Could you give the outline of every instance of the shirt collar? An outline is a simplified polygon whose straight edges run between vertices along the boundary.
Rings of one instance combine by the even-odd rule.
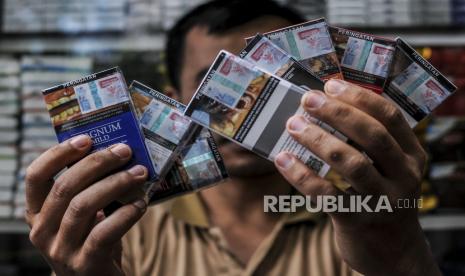
[[[176,220],[179,220],[191,225],[203,228],[207,228],[211,227],[210,222],[209,222],[206,209],[198,193],[194,193],[176,198],[169,202],[169,211]],[[298,223],[309,222],[317,223],[324,215],[321,213],[312,213],[307,211],[305,207],[301,207],[296,210],[296,212],[288,213],[283,214],[284,225],[289,225]]]

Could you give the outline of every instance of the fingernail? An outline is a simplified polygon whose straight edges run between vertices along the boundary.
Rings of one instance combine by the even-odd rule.
[[[285,152],[281,152],[281,153],[277,155],[276,160],[276,164],[280,167],[284,169],[289,169],[292,165],[294,161],[294,159],[289,153]]]
[[[299,132],[306,128],[308,126],[308,122],[304,120],[301,116],[295,116],[290,119],[289,128],[290,130],[294,131]]]
[[[80,135],[71,139],[70,143],[74,148],[79,149],[86,147],[89,143],[89,137],[86,135]]]
[[[124,144],[118,144],[110,149],[111,151],[112,152],[121,158],[124,159],[128,158],[131,154],[131,152],[128,146]]]
[[[144,199],[140,199],[136,201],[132,204],[135,206],[143,212],[146,209],[147,205],[146,201]]]
[[[326,84],[326,93],[327,93],[331,95],[337,95],[343,93],[347,87],[347,86],[344,81],[338,80],[329,80]]]
[[[324,104],[325,100],[326,100],[324,95],[320,93],[316,92],[309,92],[304,95],[304,102],[306,106],[306,107],[315,109],[318,108],[319,108]]]
[[[131,174],[135,176],[141,176],[145,174],[145,169],[144,167],[140,165],[135,165],[137,166],[134,166],[130,169],[127,171]]]

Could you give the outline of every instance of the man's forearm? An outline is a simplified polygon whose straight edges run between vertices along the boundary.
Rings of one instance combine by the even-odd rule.
[[[416,225],[409,230],[405,229],[404,244],[402,252],[391,257],[398,259],[394,262],[386,261],[386,267],[380,269],[380,271],[373,274],[377,276],[382,275],[394,275],[425,276],[431,276],[442,275],[436,263],[420,226],[418,222]],[[397,263],[393,267],[388,265],[393,263]]]

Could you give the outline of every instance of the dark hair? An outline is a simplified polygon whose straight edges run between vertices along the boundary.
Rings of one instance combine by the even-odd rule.
[[[299,13],[287,7],[278,4],[271,0],[215,0],[201,5],[195,8],[183,16],[168,33],[167,37],[166,52],[166,58],[165,60],[169,79],[171,83],[176,89],[180,90],[180,74],[183,66],[185,41],[187,33],[193,28],[197,26],[207,26],[210,34],[221,34],[259,18],[266,16],[275,16],[286,20],[293,24],[301,23],[305,20]]]

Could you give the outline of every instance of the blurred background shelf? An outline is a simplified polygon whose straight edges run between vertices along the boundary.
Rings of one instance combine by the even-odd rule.
[[[99,35],[88,35],[64,36],[57,35],[55,36],[25,35],[5,36],[0,39],[0,53],[18,54],[25,53],[35,53],[39,54],[54,53],[94,54],[101,52],[161,52],[164,48],[166,39],[164,33],[139,34],[119,34],[111,35],[107,34]],[[399,36],[403,38],[414,46],[418,47],[427,46],[432,47],[445,46],[456,47],[465,45],[465,31],[459,31],[462,33],[432,32],[421,32],[399,31],[399,32],[359,29],[379,36],[391,38],[395,38]]]
[[[28,234],[29,232],[29,228],[26,223],[22,220],[8,220],[0,219],[0,234]]]
[[[424,215],[420,216],[420,221],[422,228],[426,231],[446,231],[465,230],[465,213],[461,214],[432,214]],[[4,220],[0,220],[0,234],[25,234],[29,233],[29,228],[25,222],[21,220],[6,220],[2,219]]]
[[[35,53],[39,54],[60,52],[62,53],[89,54],[103,52],[135,52],[158,51],[162,51],[165,43],[165,36],[161,33],[156,34],[117,34],[113,35],[109,34],[95,35],[97,34],[86,35],[64,36],[60,35],[50,36],[41,36],[36,34],[30,36],[24,35],[6,36],[0,39],[0,53],[9,53],[13,54],[28,53]]]
[[[436,214],[424,215],[420,217],[420,222],[423,230],[428,231],[446,231],[461,230],[465,231],[465,213],[463,214],[440,214],[442,215]]]
[[[440,46],[442,47],[447,46],[455,47],[453,46],[465,46],[465,31],[462,30],[459,32],[450,33],[445,31],[441,32],[440,31],[432,32],[426,31],[422,32],[418,32],[404,31],[394,32],[390,30],[384,31],[374,30],[372,33],[376,35],[391,38],[402,37],[411,44],[416,47],[427,46],[431,47]]]

